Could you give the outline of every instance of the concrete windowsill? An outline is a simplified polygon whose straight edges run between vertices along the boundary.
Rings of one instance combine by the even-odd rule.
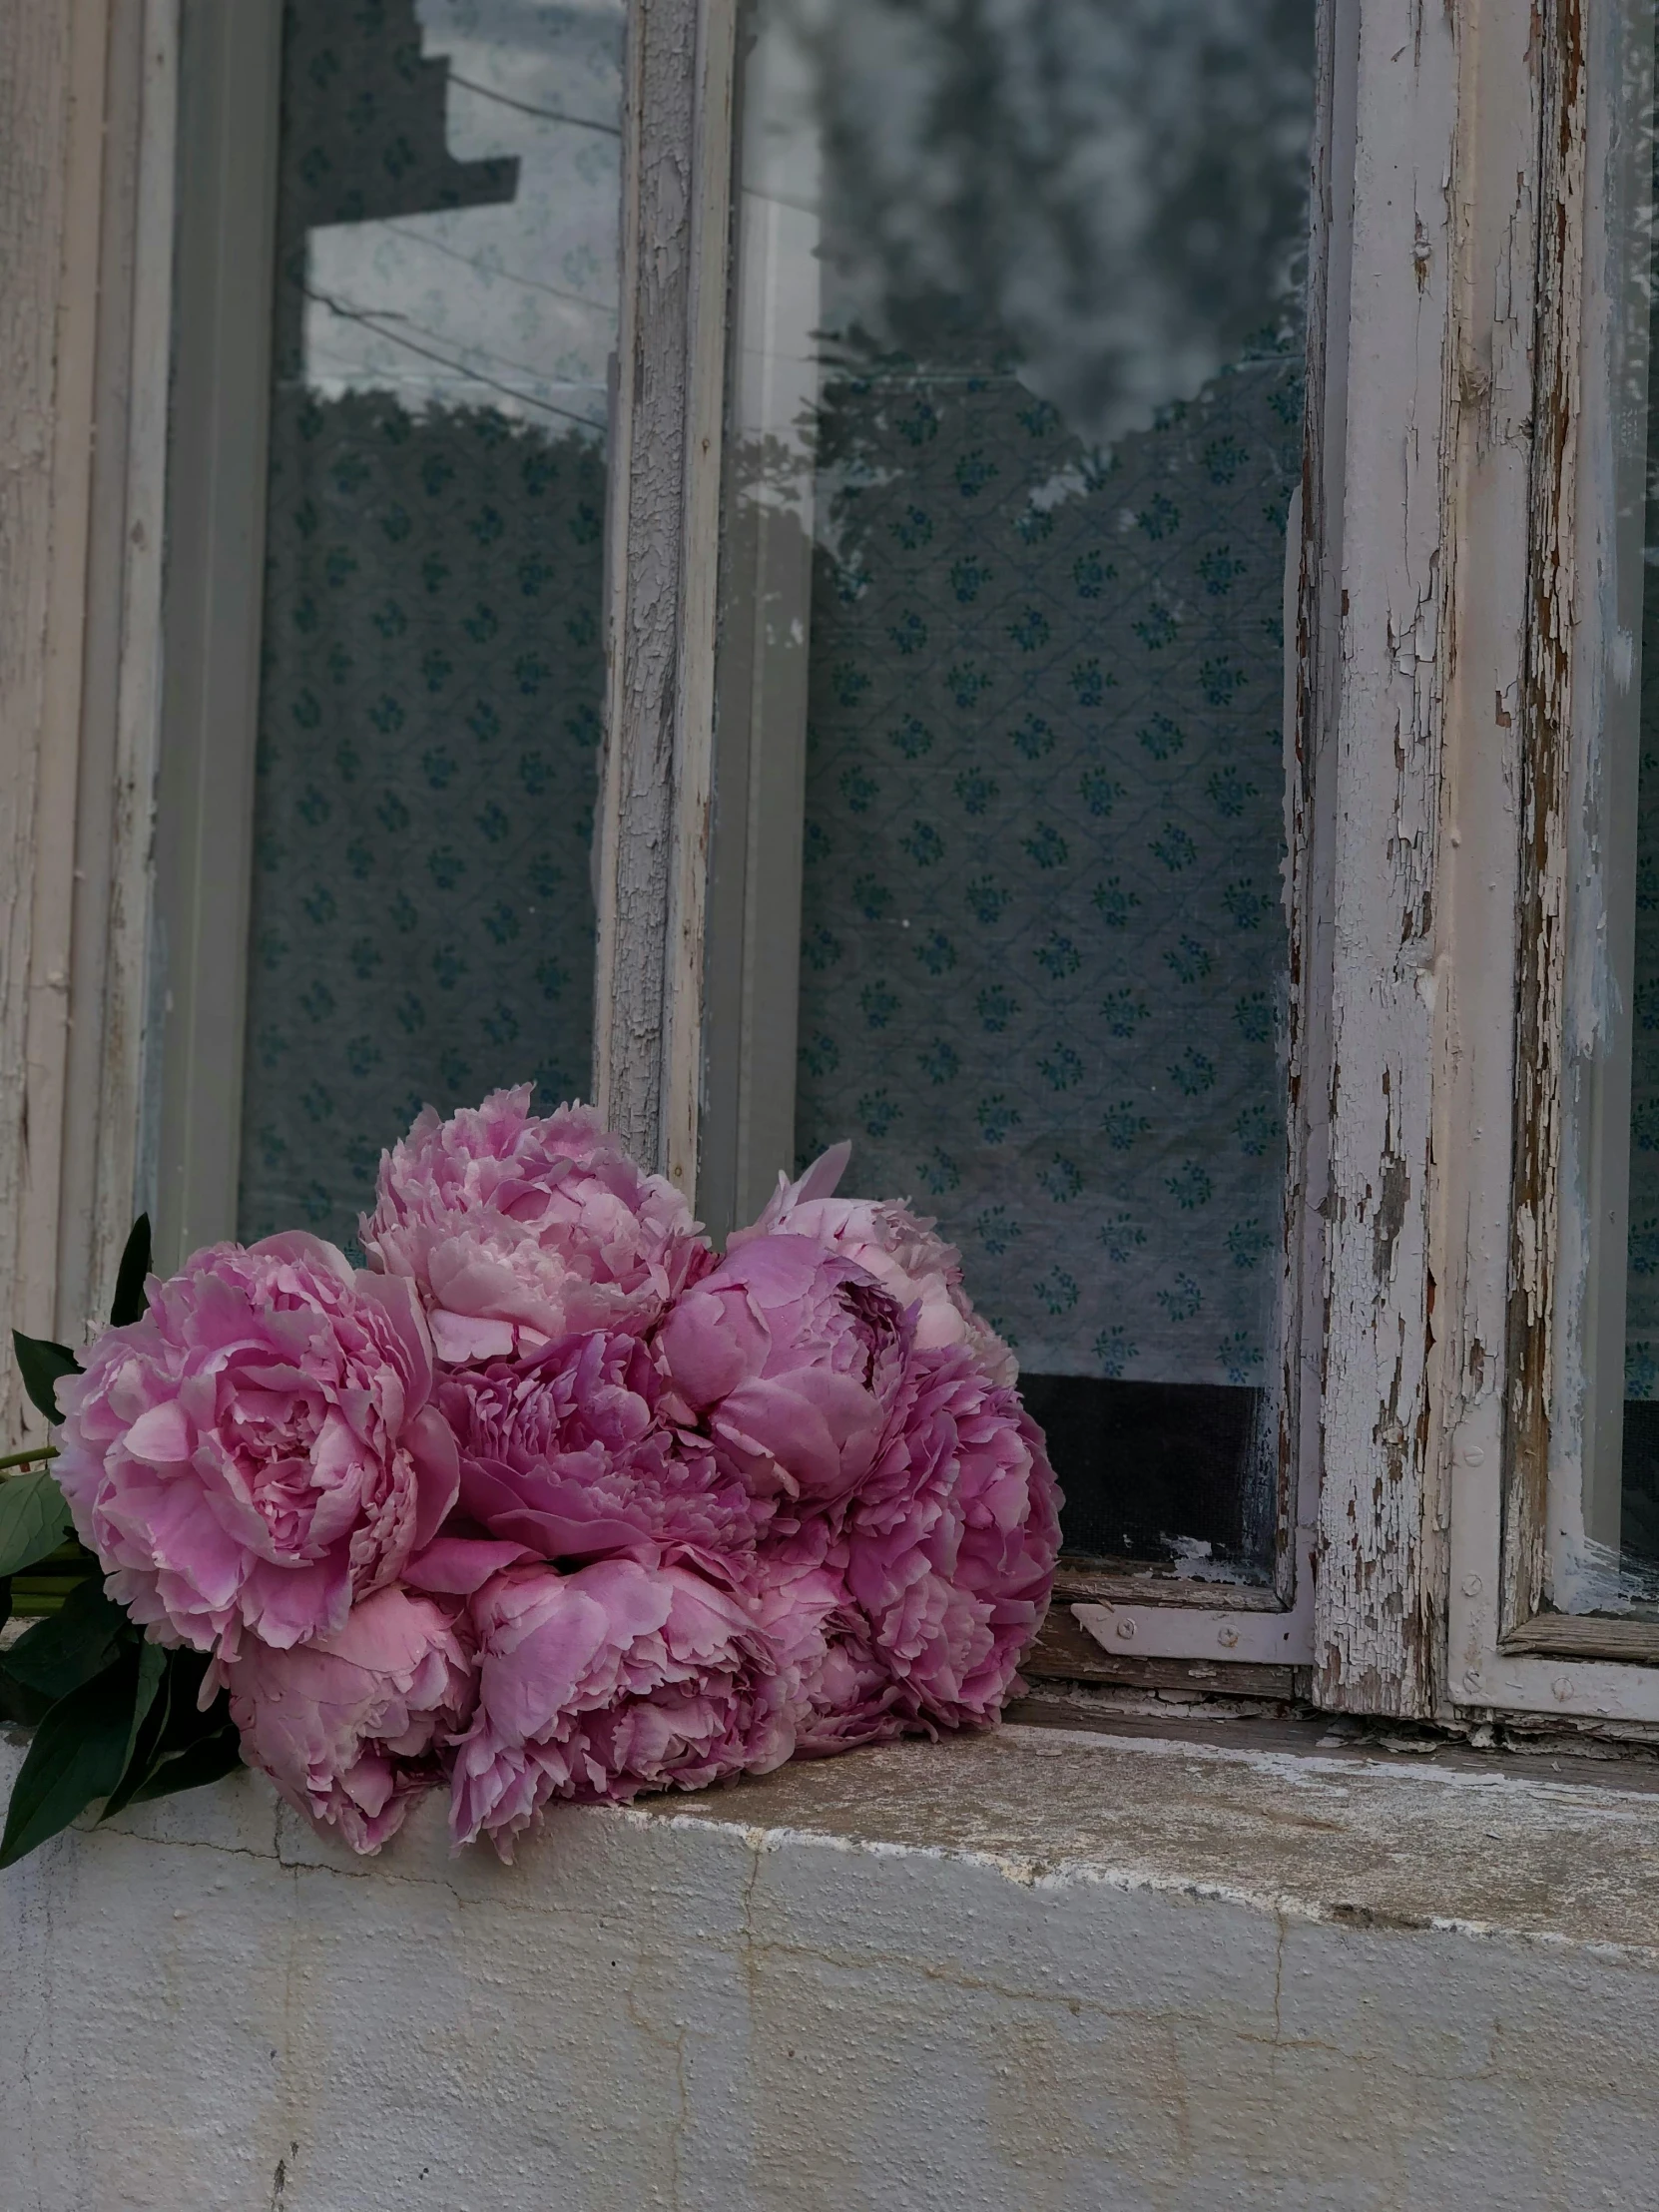
[[[548,1895],[571,1824],[623,1822],[661,1833],[731,1831],[752,1851],[787,1844],[974,1863],[1021,1885],[1061,1882],[1184,1892],[1312,1921],[1522,1936],[1659,1952],[1659,1767],[1647,1762],[1502,1757],[1471,1752],[1391,1753],[1335,1741],[1316,1723],[1210,1725],[1118,1720],[1075,1727],[1010,1723],[989,1734],[872,1749],[690,1795],[644,1798],[628,1809],[554,1808],[541,1834],[520,1842],[516,1866],[502,1869],[486,1846],[451,1857],[437,1799],[427,1801],[379,1858],[364,1860],[310,1830],[252,1774],[130,1813],[94,1837],[75,1833],[46,1848],[50,1858],[92,1851],[113,1835],[255,1855],[371,1881],[434,1882],[453,1892],[527,1906]],[[22,1747],[0,1745],[0,1793],[8,1790]]]
[[[997,1732],[936,1745],[898,1745],[830,1761],[805,1763],[698,1798],[642,1801],[638,1818],[739,1828],[757,1838],[787,1837],[857,1849],[912,1851],[991,1864],[1014,1882],[1079,1881],[1184,1892],[1317,1921],[1562,1939],[1659,1953],[1659,1769],[1646,1763],[1503,1758],[1475,1753],[1390,1754],[1325,1740],[1321,1724],[1189,1726],[1150,1723],[1072,1728],[1008,1724]]]
[[[1659,1801],[1652,1768],[1366,1752],[1312,1727],[1125,1722],[1111,1729],[1013,1725],[987,1737],[876,1750],[627,1810],[558,1810],[509,1869],[480,1849],[451,1860],[436,1802],[376,1861],[353,1860],[245,1775],[55,1842],[0,1879],[1,2207],[11,2212],[1415,2212],[1486,2203],[1524,2212],[1652,2203],[1654,2110],[1659,2110]],[[22,1754],[0,1746],[0,1795]]]

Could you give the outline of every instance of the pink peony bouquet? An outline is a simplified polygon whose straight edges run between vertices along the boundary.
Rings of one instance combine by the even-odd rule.
[[[102,1795],[111,1807],[211,1778],[239,1758],[267,1773],[287,1801],[360,1852],[378,1851],[425,1790],[446,1789],[455,1847],[487,1835],[503,1858],[554,1799],[621,1802],[893,1738],[994,1724],[1047,1604],[1058,1548],[1058,1493],[1039,1432],[1020,1406],[1013,1357],[966,1300],[956,1255],[903,1206],[834,1197],[849,1148],[829,1152],[717,1256],[673,1185],[641,1170],[585,1107],[534,1116],[527,1086],[441,1121],[429,1109],[381,1162],[375,1206],[359,1227],[367,1268],[301,1232],[201,1250],[168,1282],[145,1276],[149,1232],[130,1250],[113,1325],[85,1357],[19,1339],[26,1382],[57,1424],[55,1451],[13,1455],[29,1472],[0,1486],[0,1575],[39,1562],[72,1526],[85,1578],[0,1661],[0,1710],[38,1725],[0,1848],[6,1864]],[[66,1748],[89,1789],[63,1789]]]

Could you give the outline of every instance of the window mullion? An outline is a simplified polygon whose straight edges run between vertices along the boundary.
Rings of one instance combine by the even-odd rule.
[[[625,98],[621,312],[615,383],[607,577],[608,703],[596,863],[597,921],[595,1092],[601,1109],[638,1156],[657,1162],[689,1191],[695,1179],[701,1053],[704,916],[709,820],[735,0],[635,0],[629,19]]]
[[[1624,1263],[1626,1227],[1613,1148],[1629,1142],[1628,1092],[1595,1096],[1629,1039],[1629,976],[1591,1002],[1598,972],[1617,979],[1621,926],[1611,808],[1632,808],[1628,683],[1631,648],[1640,641],[1639,564],[1620,534],[1640,520],[1618,512],[1621,416],[1631,397],[1618,381],[1622,271],[1615,257],[1624,192],[1645,197],[1645,143],[1620,129],[1651,103],[1650,58],[1621,80],[1624,11],[1591,15],[1575,0],[1556,0],[1533,32],[1502,23],[1483,40],[1481,106],[1489,179],[1469,267],[1499,271],[1478,431],[1464,468],[1480,495],[1470,506],[1459,583],[1460,755],[1451,768],[1459,843],[1449,870],[1460,983],[1447,1037],[1445,1247],[1440,1278],[1451,1294],[1442,1387],[1450,1536],[1446,1707],[1472,1720],[1515,1710],[1650,1731],[1659,1720],[1659,1631],[1650,1617],[1552,1608],[1587,1536],[1586,1475],[1608,1448],[1595,1433],[1621,1388],[1622,1329],[1596,1306],[1596,1282]],[[1508,147],[1529,127],[1537,155],[1518,181]]]
[[[1342,670],[1334,733],[1336,807],[1330,1180],[1324,1199],[1326,1325],[1315,1694],[1332,1706],[1419,1714],[1431,1703],[1436,1579],[1429,1538],[1432,1104],[1438,940],[1439,791],[1449,658],[1447,548],[1453,485],[1450,331],[1461,30],[1444,11],[1425,14],[1408,0],[1382,0],[1359,13],[1354,223],[1341,572]]]
[[[150,1020],[146,1150],[154,1164],[158,1263],[171,1270],[195,1247],[236,1233],[256,753],[259,714],[282,9],[272,0],[233,10],[192,7],[185,16],[180,85],[180,160],[163,645],[162,749],[157,792],[155,882],[158,998]]]

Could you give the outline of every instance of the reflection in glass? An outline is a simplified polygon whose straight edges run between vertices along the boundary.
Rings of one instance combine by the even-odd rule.
[[[607,359],[615,334],[622,0],[387,0],[357,9],[290,0],[284,12],[275,359],[240,1223],[245,1237],[303,1221],[344,1242],[371,1187],[378,1151],[426,1101],[447,1108],[529,1075],[549,1101],[589,1087],[593,924],[587,862],[602,703],[601,574]]]
[[[723,616],[704,1210],[752,1214],[780,1160],[852,1136],[851,1188],[909,1194],[962,1248],[970,1291],[1019,1352],[1029,1401],[1051,1432],[1077,1550],[1176,1557],[1204,1572],[1261,1576],[1273,1562],[1272,1449],[1284,1226],[1287,940],[1283,877],[1286,532],[1302,464],[1304,252],[1313,85],[1313,0],[1164,0],[1108,9],[1074,0],[915,10],[898,0],[761,0],[747,19]]]

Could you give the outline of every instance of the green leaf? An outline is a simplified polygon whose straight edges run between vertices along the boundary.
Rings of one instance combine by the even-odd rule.
[[[133,1792],[129,1802],[140,1803],[213,1783],[242,1765],[240,1735],[234,1724],[226,1722],[211,1735],[204,1737],[178,1756],[159,1763],[143,1784]]]
[[[172,1757],[226,1724],[229,1718],[229,1694],[221,1690],[206,1713],[199,1708],[199,1694],[210,1662],[207,1654],[189,1649],[177,1649],[167,1654],[166,1692],[169,1708],[168,1717],[157,1744],[158,1758]]]
[[[221,1691],[205,1714],[198,1707],[198,1696],[208,1662],[206,1654],[178,1649],[164,1654],[166,1664],[153,1705],[136,1732],[126,1768],[101,1817],[105,1821],[129,1805],[208,1783],[230,1771],[240,1762],[240,1737],[229,1715],[229,1697]]]
[[[107,1796],[120,1781],[127,1753],[139,1680],[138,1654],[128,1647],[104,1671],[53,1705],[42,1721],[14,1785],[0,1849],[0,1869],[7,1868],[69,1825],[92,1800]]]
[[[45,1558],[58,1547],[71,1523],[69,1509],[60,1487],[48,1471],[41,1471],[0,1482],[0,1574],[11,1576]]]
[[[83,1545],[72,1531],[61,1544],[29,1570],[29,1579],[45,1577],[64,1580],[70,1584],[90,1574],[102,1574],[101,1565],[95,1553]]]
[[[183,1655],[175,1653],[159,1653],[162,1661],[155,1693],[144,1716],[136,1716],[133,1737],[121,1779],[107,1801],[100,1821],[108,1820],[130,1803],[140,1787],[151,1778],[162,1756],[163,1741],[168,1731],[177,1677],[173,1663]]]
[[[120,1641],[139,1639],[122,1608],[107,1597],[100,1578],[93,1576],[79,1584],[65,1600],[62,1609],[39,1620],[0,1660],[0,1671],[52,1702],[65,1696],[108,1666]]]
[[[136,1221],[127,1241],[119,1268],[117,1283],[110,1319],[111,1327],[125,1326],[140,1319],[147,1309],[144,1285],[151,1268],[151,1228],[148,1214],[143,1214]]]
[[[31,1401],[50,1423],[57,1424],[62,1418],[55,1396],[56,1383],[65,1376],[82,1372],[79,1362],[67,1348],[47,1341],[29,1338],[14,1329],[13,1334],[14,1350],[27,1393]]]
[[[167,1654],[162,1647],[146,1641],[139,1646],[134,1708],[123,1763],[123,1775],[131,1763],[138,1739],[148,1717],[155,1707],[158,1693],[165,1673]]]
[[[30,1729],[37,1727],[54,1701],[20,1684],[0,1669],[0,1721]]]

